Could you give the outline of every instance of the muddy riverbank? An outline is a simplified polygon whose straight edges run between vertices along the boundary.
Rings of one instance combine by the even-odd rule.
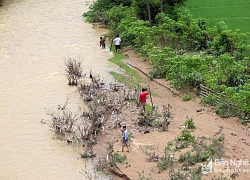
[[[149,161],[149,155],[145,153],[145,148],[143,151],[143,147],[147,147],[157,154],[159,158],[164,156],[164,151],[169,141],[174,142],[176,137],[180,136],[182,131],[184,130],[184,123],[187,119],[187,117],[193,118],[196,129],[191,132],[196,137],[214,137],[221,127],[223,127],[222,132],[224,139],[223,147],[224,151],[222,158],[225,160],[248,160],[250,157],[248,151],[250,150],[249,135],[249,131],[247,126],[243,126],[237,118],[232,118],[222,119],[213,112],[213,107],[205,106],[200,103],[200,98],[198,97],[186,102],[182,100],[181,93],[172,88],[168,82],[164,80],[156,80],[157,82],[150,80],[144,73],[148,73],[151,67],[149,63],[144,61],[133,51],[128,51],[124,53],[129,57],[122,62],[128,63],[134,67],[140,69],[139,73],[143,79],[144,83],[142,83],[143,87],[149,85],[151,90],[154,95],[152,98],[155,105],[160,106],[171,104],[172,110],[171,108],[170,124],[167,132],[159,132],[149,128],[138,126],[138,109],[135,105],[123,111],[121,121],[121,125],[126,125],[132,137],[130,142],[131,150],[130,152],[121,152],[121,133],[120,128],[113,128],[113,122],[111,121],[107,124],[107,128],[98,139],[98,144],[93,148],[97,153],[96,161],[100,158],[107,158],[108,141],[113,143],[113,152],[118,152],[121,156],[126,155],[126,160],[121,164],[117,162],[118,169],[117,171],[121,174],[125,174],[131,179],[138,179],[139,175],[153,179],[169,179],[169,169],[159,173],[158,163],[162,160],[158,159],[155,161]],[[234,169],[235,167],[231,165],[227,166],[220,166],[216,169],[224,170],[223,177],[229,178],[230,174],[236,177],[236,179],[247,179],[250,172],[238,173],[229,172],[229,169]],[[178,163],[178,159],[181,153],[192,150],[192,146],[188,146],[190,147],[174,153],[174,160],[176,164],[174,167],[174,171],[181,170],[182,168]],[[210,179],[215,176],[219,177],[221,175],[219,171],[203,175],[201,179]],[[237,169],[241,168],[246,170],[250,168],[242,165]],[[123,179],[117,176],[113,176],[118,179]],[[205,109],[202,111],[196,111],[203,108]],[[150,104],[150,99],[148,99],[148,103]]]

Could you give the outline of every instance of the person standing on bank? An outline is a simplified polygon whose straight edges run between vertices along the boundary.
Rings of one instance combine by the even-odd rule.
[[[115,44],[116,49],[116,53],[119,53],[120,47],[121,39],[118,34],[117,37],[113,40]]]
[[[105,38],[101,37],[100,38],[100,48],[101,46],[104,50],[106,45],[105,43],[106,39],[107,38],[103,37]]]
[[[100,37],[100,47],[102,47],[102,37]]]
[[[124,127],[123,125],[121,132],[122,130],[122,153],[124,150],[125,145],[127,148],[127,152],[129,152],[128,139],[128,132],[125,125]]]
[[[146,109],[145,109],[147,94],[148,96],[149,92],[148,93],[146,88],[142,88],[142,92],[139,96],[139,101],[141,106],[140,109],[140,113],[142,113],[142,111],[146,112]]]

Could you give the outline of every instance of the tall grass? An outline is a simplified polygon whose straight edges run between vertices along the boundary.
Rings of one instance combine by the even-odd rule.
[[[243,32],[250,32],[250,0],[188,0],[187,2],[187,6],[191,14],[194,18],[197,18],[201,17],[207,19],[208,22],[210,27],[214,26],[215,25],[219,22],[224,21],[229,27],[229,29],[236,30],[234,29],[239,29]]]

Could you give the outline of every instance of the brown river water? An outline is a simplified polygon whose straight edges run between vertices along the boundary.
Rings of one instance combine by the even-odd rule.
[[[91,69],[94,74],[100,74],[106,82],[112,81],[109,71],[118,71],[117,67],[107,60],[113,56],[108,49],[100,49],[99,44],[99,36],[105,34],[105,30],[97,29],[93,29],[91,24],[84,22],[82,14],[88,10],[87,0],[6,0],[0,8],[0,180],[7,180],[17,179],[26,180],[48,180],[59,179],[63,180],[72,179],[76,180],[81,179],[85,179],[79,172],[84,168],[85,164],[84,160],[80,158],[75,146],[73,147],[61,141],[53,139],[53,134],[49,129],[48,125],[39,122],[43,119],[49,119],[45,109],[53,108],[60,104],[64,104],[68,96],[69,98],[69,105],[76,110],[82,103],[76,88],[68,86],[66,77],[63,75],[64,59],[69,57],[77,59],[83,59],[84,69],[88,73]]]

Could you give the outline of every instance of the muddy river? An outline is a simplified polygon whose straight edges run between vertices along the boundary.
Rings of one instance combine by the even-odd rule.
[[[52,108],[64,103],[69,96],[69,104],[73,109],[77,109],[82,102],[77,92],[76,88],[68,86],[66,77],[63,75],[64,59],[69,57],[83,60],[84,70],[88,72],[91,70],[95,74],[100,74],[104,80],[112,82],[112,77],[107,73],[111,70],[118,68],[107,60],[113,55],[106,49],[99,48],[99,36],[106,32],[100,29],[93,29],[91,25],[83,21],[82,13],[88,11],[87,0],[6,0],[0,8],[0,180],[22,179],[26,180],[55,179],[72,179],[76,180],[80,179],[84,179],[80,172],[84,167],[84,161],[79,156],[77,148],[68,145],[64,142],[53,139],[53,134],[49,129],[48,125],[39,122],[50,118],[46,115],[46,109]]]

